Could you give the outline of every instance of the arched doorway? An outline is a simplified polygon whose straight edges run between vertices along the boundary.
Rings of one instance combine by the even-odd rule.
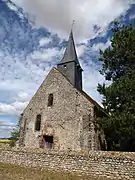
[[[44,147],[44,148],[48,149],[52,149],[53,147],[53,136],[44,135],[43,137],[44,139],[44,144],[45,142]]]
[[[43,136],[44,146],[45,149],[50,149],[50,150],[54,148],[54,130],[51,124],[45,124],[43,132]]]

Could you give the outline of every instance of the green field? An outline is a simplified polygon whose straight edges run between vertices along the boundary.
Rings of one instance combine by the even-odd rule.
[[[11,140],[5,139],[0,139],[0,144],[9,144]]]
[[[83,177],[79,177],[75,175],[71,174],[63,173],[49,172],[39,168],[30,168],[19,166],[18,166],[7,164],[0,163],[0,180],[105,180],[105,178],[101,178]]]

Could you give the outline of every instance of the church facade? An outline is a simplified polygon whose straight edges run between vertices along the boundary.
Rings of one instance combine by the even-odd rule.
[[[104,134],[96,122],[96,118],[99,116],[103,116],[105,115],[102,108],[89,96],[82,90],[82,69],[78,60],[72,31],[71,31],[68,42],[68,44],[63,57],[59,64],[57,64],[57,68],[52,68],[52,69],[47,76],[35,94],[22,114],[20,120],[20,133],[19,146],[29,148],[42,148],[51,150],[69,150],[73,151],[90,150],[102,150],[105,146]]]

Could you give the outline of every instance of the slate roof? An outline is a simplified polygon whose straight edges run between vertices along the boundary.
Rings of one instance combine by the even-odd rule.
[[[73,33],[71,29],[70,36],[69,37],[67,46],[63,57],[59,64],[62,64],[67,63],[73,61],[75,61],[77,64],[78,65],[81,67],[79,63],[76,51],[74,40]]]

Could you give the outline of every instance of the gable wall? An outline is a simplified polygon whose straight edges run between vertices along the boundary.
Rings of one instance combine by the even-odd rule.
[[[23,130],[25,120],[26,123],[23,135],[23,142],[26,147],[39,147],[39,135],[49,132],[46,132],[47,127],[51,127],[53,131],[54,141],[54,149],[59,150],[71,149],[72,150],[79,150],[84,148],[88,148],[89,144],[88,145],[89,141],[82,138],[84,134],[90,137],[89,130],[83,128],[83,124],[85,123],[85,119],[93,120],[93,106],[80,92],[76,90],[60,72],[54,68],[51,71],[35,95],[32,99],[27,107],[24,112],[21,125]],[[43,115],[42,116],[41,131],[39,132],[35,132],[34,129],[36,117],[39,114]],[[47,107],[48,101],[48,95],[53,92],[54,99],[54,103],[52,107]],[[93,128],[92,132],[95,133]],[[95,137],[93,133],[93,138]]]

